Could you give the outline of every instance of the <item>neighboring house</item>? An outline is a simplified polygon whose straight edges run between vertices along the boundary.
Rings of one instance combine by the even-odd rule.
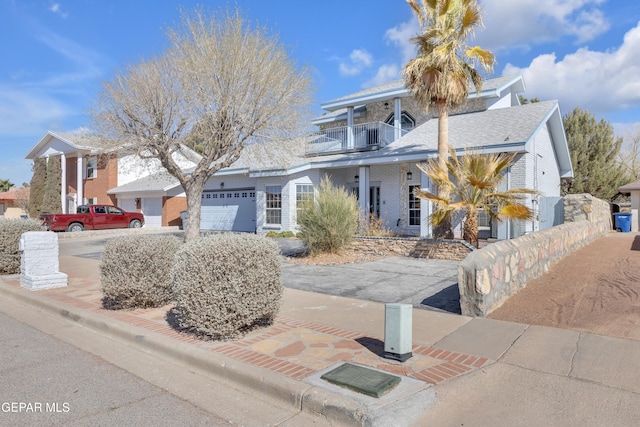
[[[27,210],[30,190],[27,186],[26,188],[13,188],[6,192],[0,192],[0,217],[9,218],[19,218],[28,215]]]
[[[636,181],[625,185],[618,188],[618,191],[623,194],[629,194],[631,201],[631,231],[636,232],[640,230],[640,219],[639,215],[640,209],[640,181]]]
[[[240,159],[230,167],[217,172],[208,182],[202,196],[202,215],[201,228],[257,232],[297,230],[296,213],[300,201],[313,194],[323,176],[328,175],[335,184],[343,186],[358,196],[361,211],[382,219],[387,227],[400,234],[430,236],[431,228],[428,219],[432,209],[431,203],[414,198],[413,187],[431,188],[428,178],[417,169],[416,164],[437,157],[437,119],[420,108],[400,79],[336,99],[321,105],[328,112],[312,121],[320,130],[306,141],[286,147],[274,144],[265,145],[268,155],[256,153],[258,148],[245,149]],[[481,216],[487,237],[505,239],[552,226],[559,222],[560,179],[573,176],[573,172],[561,115],[557,100],[521,105],[517,96],[526,89],[521,76],[490,79],[485,82],[482,92],[470,94],[467,103],[450,114],[449,121],[449,144],[461,154],[465,150],[479,149],[485,152],[518,152],[517,160],[508,170],[505,182],[507,188],[525,187],[538,190],[541,195],[529,196],[526,203],[537,213],[533,221],[493,224]],[[461,218],[455,218],[456,236],[461,236]]]
[[[155,177],[164,170],[157,161],[143,159],[134,153],[124,150],[104,152],[96,141],[80,133],[49,132],[26,154],[26,159],[45,158],[52,156],[60,156],[62,161],[61,209],[65,213],[74,212],[79,204],[111,204],[119,206],[127,211],[142,211],[145,215],[145,227],[156,227],[180,224],[180,211],[186,210],[186,197],[180,186],[165,189]],[[186,169],[194,166],[198,155],[185,147],[181,152],[174,155],[180,166]]]

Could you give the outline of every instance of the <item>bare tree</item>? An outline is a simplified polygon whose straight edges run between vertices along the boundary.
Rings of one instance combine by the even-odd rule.
[[[290,58],[277,36],[269,34],[265,28],[254,26],[245,21],[239,12],[227,10],[211,14],[197,8],[193,13],[183,13],[180,26],[169,30],[170,48],[160,56],[129,67],[105,84],[92,113],[95,132],[110,145],[134,149],[142,158],[156,158],[169,173],[178,179],[187,196],[188,218],[185,227],[185,241],[199,237],[201,194],[208,179],[217,171],[233,164],[247,146],[255,146],[276,140],[285,144],[307,131],[312,92],[309,74],[305,68],[299,68]],[[172,156],[185,145],[195,147],[202,158],[190,173],[183,171]]]
[[[640,130],[634,135],[628,135],[627,138],[630,143],[623,143],[623,147],[619,153],[620,161],[628,175],[634,180],[640,179]]]
[[[28,186],[24,186],[15,190],[14,189],[15,193],[14,206],[22,210],[26,214],[28,215],[29,207],[29,202],[30,190]]]

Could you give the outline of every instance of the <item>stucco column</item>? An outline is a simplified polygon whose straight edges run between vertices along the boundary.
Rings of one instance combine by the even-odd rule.
[[[422,199],[420,202],[420,237],[432,237],[432,228],[430,220],[430,216],[432,211],[432,202]],[[430,192],[432,192],[431,184],[429,179],[424,173],[420,173],[420,187]]]
[[[60,156],[61,166],[61,196],[62,212],[67,214],[67,202],[66,198],[67,194],[66,167],[66,155],[62,152]]]
[[[366,227],[369,223],[370,205],[370,198],[369,189],[370,185],[369,172],[369,166],[359,166],[359,206],[360,210],[361,224]]]
[[[347,107],[347,148],[354,148],[354,131],[353,127],[354,123],[354,107]]]
[[[402,124],[401,126],[401,98],[394,98],[394,141],[401,137]]]
[[[76,175],[77,201],[77,206],[82,205],[83,203],[83,156],[81,152],[77,152],[77,160],[76,167],[77,171]]]

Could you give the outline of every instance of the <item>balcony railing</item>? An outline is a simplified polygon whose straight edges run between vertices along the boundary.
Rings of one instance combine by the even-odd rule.
[[[375,150],[383,147],[396,140],[407,132],[382,122],[371,122],[366,123],[320,130],[311,135],[311,140],[307,144],[305,152],[306,155],[312,155],[333,154],[351,152]]]

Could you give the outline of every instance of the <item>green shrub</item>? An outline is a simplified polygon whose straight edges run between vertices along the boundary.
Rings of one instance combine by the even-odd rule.
[[[151,235],[135,235],[114,238],[106,243],[100,266],[101,280],[101,289],[104,295],[103,304],[105,308],[113,309],[157,307],[168,304],[172,298],[172,288],[170,280],[170,273],[175,255],[182,244],[180,239],[173,236]]]
[[[187,242],[177,254],[172,273],[177,318],[181,327],[201,336],[217,339],[229,339],[238,337],[255,326],[271,322],[278,312],[283,289],[281,281],[281,262],[279,249],[276,243],[261,236],[249,234],[218,234]]]
[[[29,231],[44,231],[44,228],[39,220],[31,219],[26,220],[18,219],[12,219],[0,218],[0,274],[16,274],[20,272],[21,256],[19,250],[19,242],[22,234]]]
[[[308,200],[303,203],[297,218],[297,222],[301,229],[299,236],[305,243],[309,252],[313,255],[323,252],[336,253],[349,244],[358,229],[359,209],[358,201],[354,195],[350,195],[344,187],[334,187],[326,176],[322,181],[315,200]]]
[[[277,231],[270,231],[266,233],[266,237],[277,238],[288,238],[295,237],[295,233],[291,231],[275,232]]]

